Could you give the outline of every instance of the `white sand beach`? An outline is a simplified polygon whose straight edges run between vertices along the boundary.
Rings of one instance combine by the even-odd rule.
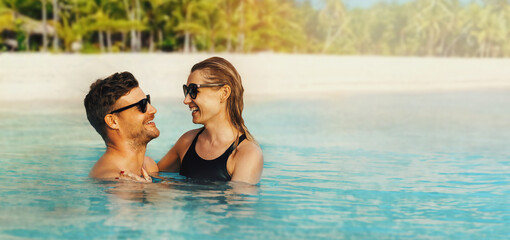
[[[303,55],[265,53],[244,55],[238,54],[223,54],[135,53],[84,55],[72,54],[28,53],[2,53],[0,57],[0,101],[7,102],[14,100],[71,99],[83,99],[91,83],[96,79],[105,77],[115,72],[131,71],[140,82],[143,89],[154,97],[182,97],[182,85],[185,81],[192,65],[210,56],[220,56],[230,60],[242,75],[246,97],[275,97],[279,96],[296,97],[335,95],[351,92],[413,91],[452,91],[476,89],[493,89],[510,88],[510,59],[444,58],[389,57],[359,56]]]

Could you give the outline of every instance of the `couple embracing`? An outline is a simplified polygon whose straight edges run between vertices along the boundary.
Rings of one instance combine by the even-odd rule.
[[[151,175],[156,176],[158,172],[177,172],[189,178],[217,181],[235,181],[256,184],[260,181],[263,164],[262,151],[245,125],[242,116],[244,91],[240,75],[231,63],[221,57],[212,57],[194,65],[186,83],[183,87],[184,95],[184,104],[189,106],[194,124],[203,124],[202,128],[191,130],[183,134],[169,151],[158,163],[145,155],[148,142],[161,134],[153,121],[157,111],[150,101],[150,95],[144,93],[133,75],[129,72],[117,73],[93,83],[84,101],[87,117],[90,123],[101,136],[107,146],[106,151],[93,167],[89,177],[101,179],[125,179],[143,182],[152,182]]]

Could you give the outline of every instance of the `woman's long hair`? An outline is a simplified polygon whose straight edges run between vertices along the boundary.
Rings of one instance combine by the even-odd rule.
[[[247,140],[257,143],[248,130],[244,123],[242,116],[243,106],[244,108],[243,97],[244,89],[242,85],[241,77],[233,65],[226,60],[220,57],[211,57],[196,64],[192,67],[191,72],[192,73],[197,70],[201,70],[205,79],[207,79],[209,83],[219,83],[229,85],[231,89],[231,93],[227,101],[227,112],[233,126],[240,132],[235,141],[234,147],[237,147],[239,136],[246,133]]]

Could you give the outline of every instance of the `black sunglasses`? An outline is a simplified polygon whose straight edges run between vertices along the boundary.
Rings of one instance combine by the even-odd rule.
[[[205,87],[218,87],[226,85],[224,84],[217,83],[213,84],[200,84],[190,83],[189,86],[185,85],[183,85],[183,89],[184,95],[185,98],[188,93],[192,99],[196,99],[197,94],[198,92],[198,88]]]
[[[110,112],[110,114],[121,112],[130,108],[137,106],[140,111],[140,112],[145,113],[147,110],[147,104],[152,102],[150,100],[150,95],[146,95],[146,98],[143,99],[138,102],[127,106]]]

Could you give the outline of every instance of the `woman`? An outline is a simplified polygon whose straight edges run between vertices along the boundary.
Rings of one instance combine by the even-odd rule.
[[[192,68],[186,84],[183,88],[185,97],[183,102],[190,108],[193,123],[205,125],[203,128],[191,130],[182,135],[171,149],[157,164],[160,171],[175,172],[179,171],[181,175],[193,178],[221,181],[236,181],[254,184],[258,183],[261,176],[263,164],[263,157],[262,152],[245,125],[242,117],[243,103],[243,88],[240,76],[232,64],[223,58],[217,57],[212,57],[196,64]]]

